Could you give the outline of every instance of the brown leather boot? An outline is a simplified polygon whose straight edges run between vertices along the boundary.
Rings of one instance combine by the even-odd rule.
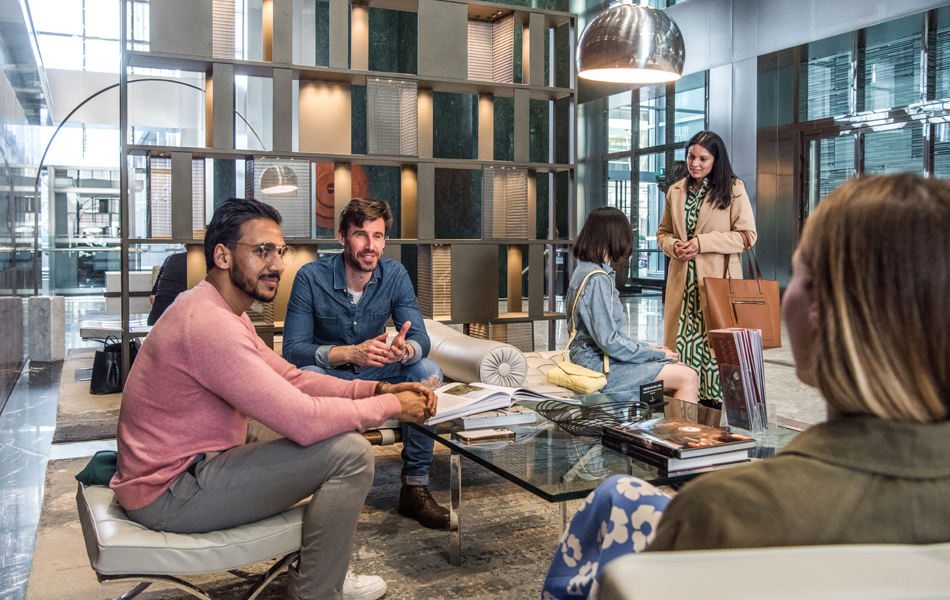
[[[427,486],[413,486],[404,484],[401,489],[398,510],[399,514],[416,520],[425,527],[433,529],[444,529],[448,527],[450,518],[449,510],[438,505],[432,497]]]

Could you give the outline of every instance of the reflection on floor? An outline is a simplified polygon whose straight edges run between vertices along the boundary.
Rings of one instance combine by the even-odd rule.
[[[42,364],[28,363],[0,416],[0,514],[0,599],[20,600],[25,598],[35,536],[44,489],[44,480],[48,459],[90,456],[100,449],[115,449],[115,441],[66,444],[53,446],[51,442],[56,420],[57,398],[62,363]],[[824,404],[815,390],[796,380],[790,349],[784,348],[765,351],[768,401],[777,405],[779,415],[805,422],[824,421]],[[623,301],[629,319],[625,331],[632,337],[656,344],[662,342],[663,306],[658,293],[626,297]],[[83,341],[79,336],[79,321],[90,319],[119,319],[105,314],[105,304],[103,299],[67,299],[67,348],[98,346],[96,341]],[[548,322],[539,322],[534,325],[535,349],[542,350],[548,347]],[[563,320],[555,323],[555,348],[562,348],[568,336]],[[563,313],[563,302],[556,309]]]

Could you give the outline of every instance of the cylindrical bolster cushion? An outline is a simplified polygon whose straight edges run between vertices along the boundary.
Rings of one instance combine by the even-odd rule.
[[[509,344],[495,341],[476,339],[463,334],[440,322],[426,319],[425,326],[430,339],[431,347],[428,356],[438,364],[447,378],[464,383],[480,382],[511,387],[519,387],[523,383],[527,373],[527,362],[522,352]]]

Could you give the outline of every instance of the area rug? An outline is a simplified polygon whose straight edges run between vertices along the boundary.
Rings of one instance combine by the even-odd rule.
[[[95,396],[89,392],[90,384],[89,378],[95,354],[96,348],[75,348],[68,351],[61,377],[56,426],[53,438],[54,444],[115,438],[117,422],[122,393]]]
[[[376,448],[376,480],[364,506],[358,527],[351,567],[354,572],[382,576],[390,587],[385,599],[480,599],[484,598],[537,599],[551,557],[560,535],[558,506],[546,502],[463,458],[462,518],[462,567],[448,565],[449,532],[428,530],[395,512],[400,486],[400,445]],[[88,459],[53,460],[48,467],[44,499],[27,595],[27,600],[99,600],[116,597],[132,588],[131,583],[99,585],[88,563],[76,510],[74,475],[84,466]],[[189,579],[220,600],[236,600],[245,594],[249,584],[229,574],[217,574]],[[448,502],[448,453],[437,444],[430,488],[437,501],[444,505]],[[146,600],[191,598],[183,593],[154,585],[139,597]],[[284,574],[264,592],[263,600],[284,598],[285,578]],[[574,511],[581,501],[571,501],[568,508]]]

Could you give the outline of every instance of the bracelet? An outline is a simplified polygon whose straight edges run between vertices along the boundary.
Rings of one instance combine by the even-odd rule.
[[[374,396],[377,396],[383,394],[382,388],[385,383],[386,382],[379,381],[376,385],[374,391]]]

